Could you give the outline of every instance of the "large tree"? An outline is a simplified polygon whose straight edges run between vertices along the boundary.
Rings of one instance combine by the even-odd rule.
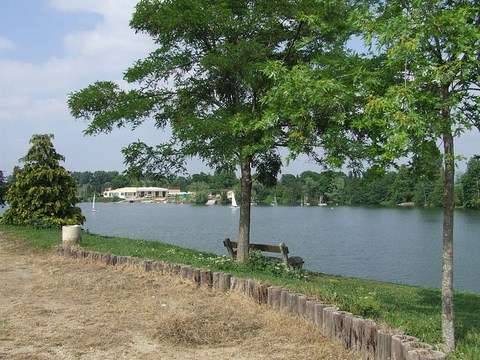
[[[305,132],[294,132],[294,139],[304,143],[306,139],[324,148],[327,160],[341,164],[348,157],[369,159],[377,166],[384,167],[399,158],[410,158],[414,169],[429,174],[436,165],[439,153],[443,154],[444,194],[442,307],[443,336],[447,352],[454,350],[453,279],[453,223],[455,163],[454,138],[463,132],[479,126],[480,111],[478,93],[480,86],[480,9],[477,1],[452,0],[372,1],[355,1],[357,8],[350,20],[357,25],[358,35],[364,38],[374,51],[365,56],[349,57],[342,62],[329,62],[323,59],[292,70],[274,62],[269,68],[269,75],[277,81],[267,96],[270,118],[291,118],[290,124],[304,124]],[[346,127],[351,131],[340,131]]]
[[[83,224],[85,220],[79,208],[75,206],[77,200],[76,195],[76,183],[65,168],[60,165],[60,161],[64,161],[64,157],[57,153],[52,143],[53,134],[40,135],[32,135],[30,142],[31,146],[27,154],[19,160],[24,164],[23,168],[15,168],[14,175],[14,181],[9,187],[6,198],[10,208],[6,210],[1,221],[6,224],[23,225],[59,226],[64,225]]]
[[[142,0],[137,5],[130,24],[135,31],[148,33],[159,47],[146,58],[139,61],[125,72],[124,79],[131,84],[132,90],[124,91],[116,84],[108,81],[98,82],[69,96],[69,107],[74,118],[85,118],[90,121],[86,133],[110,132],[114,127],[130,126],[135,127],[152,117],[158,130],[170,125],[172,132],[172,140],[153,147],[139,141],[124,149],[126,163],[130,170],[137,173],[148,171],[166,173],[176,167],[182,169],[184,156],[197,156],[216,169],[241,167],[241,183],[238,261],[247,261],[250,235],[250,209],[252,186],[252,168],[256,168],[258,180],[268,184],[274,183],[281,166],[281,159],[275,148],[287,145],[294,138],[296,145],[291,147],[297,154],[305,149],[306,143],[298,140],[300,134],[305,131],[302,124],[290,124],[285,121],[271,121],[265,116],[265,105],[261,100],[272,84],[272,79],[263,72],[268,62],[275,61],[289,69],[301,62],[309,62],[313,56],[339,55],[337,50],[348,38],[346,25],[341,20],[349,10],[347,1],[286,0],[244,1],[204,0]]]
[[[364,35],[376,48],[377,59],[381,59],[382,66],[373,72],[375,78],[384,78],[385,72],[396,74],[382,91],[371,91],[365,125],[382,129],[384,157],[412,156],[416,159],[435,159],[439,149],[443,155],[444,185],[442,308],[442,318],[443,338],[447,353],[455,348],[453,292],[453,242],[455,165],[454,138],[463,132],[479,126],[480,112],[478,92],[480,88],[480,8],[477,0],[415,0],[409,1],[395,0],[367,2],[367,6],[360,23],[365,30]]]

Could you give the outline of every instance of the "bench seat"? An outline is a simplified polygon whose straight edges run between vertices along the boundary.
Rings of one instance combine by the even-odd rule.
[[[263,252],[277,253],[281,254],[282,258],[276,257],[268,257],[275,260],[280,261],[287,267],[291,269],[297,270],[302,269],[304,262],[303,258],[299,256],[294,256],[288,257],[289,249],[283,242],[278,245],[260,244],[249,243],[249,250],[257,250]],[[238,246],[238,242],[232,241],[227,237],[223,242],[225,247],[226,247],[230,257],[235,259],[237,251],[236,250]]]

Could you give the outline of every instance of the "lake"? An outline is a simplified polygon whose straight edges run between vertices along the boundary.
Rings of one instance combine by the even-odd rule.
[[[440,288],[441,284],[442,252],[442,209],[353,207],[342,206],[330,207],[271,207],[253,206],[252,210],[251,229],[251,242],[276,244],[284,241],[289,247],[291,255],[303,256],[305,263],[304,268],[314,271],[345,276],[372,279],[391,282]],[[232,209],[227,206],[201,206],[143,203],[97,203],[96,208],[100,211],[92,212],[90,203],[81,203],[81,207],[87,220],[83,228],[99,234],[157,241],[188,247],[221,255],[227,255],[222,242],[225,236],[235,240],[238,232],[239,209]],[[455,216],[454,289],[480,293],[480,211],[456,210]]]

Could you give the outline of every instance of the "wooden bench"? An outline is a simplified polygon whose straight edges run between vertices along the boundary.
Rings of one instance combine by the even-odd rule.
[[[289,249],[283,242],[278,245],[258,244],[249,243],[249,250],[258,250],[263,252],[278,253],[282,255],[282,258],[276,257],[268,257],[280,261],[288,268],[297,270],[302,269],[304,262],[303,257],[296,256],[288,257]],[[238,246],[238,242],[232,241],[227,237],[223,242],[225,247],[226,247],[230,257],[235,259],[237,251],[235,250]]]

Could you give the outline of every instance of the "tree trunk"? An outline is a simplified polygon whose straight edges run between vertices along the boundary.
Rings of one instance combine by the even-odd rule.
[[[237,252],[237,261],[241,263],[248,262],[249,258],[250,228],[251,197],[252,186],[251,169],[251,163],[249,159],[241,161],[241,196],[239,230]]]
[[[454,163],[454,150],[453,137],[450,126],[445,126],[449,128],[444,131],[443,137],[445,160],[444,158],[445,170],[444,197],[443,228],[443,256],[442,279],[442,334],[447,353],[454,351],[455,347],[454,305],[453,302],[453,237],[454,215],[454,178],[455,174]],[[449,121],[449,109],[443,109],[442,114],[444,121]]]

